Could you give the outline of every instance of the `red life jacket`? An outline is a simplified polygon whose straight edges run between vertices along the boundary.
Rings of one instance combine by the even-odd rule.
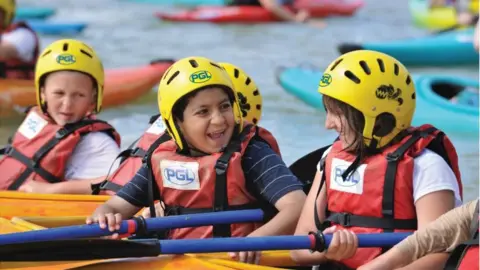
[[[25,62],[19,59],[15,59],[5,60],[0,59],[0,78],[15,79],[34,79],[34,72],[36,63],[40,52],[39,39],[37,34],[25,23],[21,22],[17,22],[10,25],[3,34],[9,33],[14,31],[18,29],[24,28],[30,31],[35,35],[35,39],[36,45],[34,55],[31,62]]]
[[[460,245],[455,248],[452,252],[445,266],[445,270],[479,270],[479,204],[477,199],[477,203],[474,215],[471,222],[470,231],[471,239]]]
[[[151,126],[144,134],[125,150],[121,152],[117,158],[122,158],[120,166],[115,171],[112,175],[108,176],[106,180],[93,189],[93,194],[110,195],[114,195],[128,182],[133,178],[142,165],[144,157],[149,153],[150,154],[161,144],[170,140],[172,138],[165,131],[165,127],[159,114],[151,117],[150,122]],[[261,128],[257,128],[259,138],[268,138],[268,143],[273,150],[280,155],[280,150],[277,142],[268,130]]]
[[[92,194],[97,195],[97,194],[104,195],[114,195],[128,182],[133,178],[142,165],[143,160],[148,151],[150,154],[160,143],[165,142],[171,139],[169,135],[165,131],[165,127],[159,114],[151,117],[149,122],[150,126],[144,133],[143,135],[134,142],[125,150],[116,157],[121,159],[119,167],[101,183],[97,185],[93,185]]]
[[[94,119],[93,117],[71,124],[60,126],[56,124],[37,107],[33,107],[29,112],[27,116],[13,137],[11,143],[4,148],[0,149],[0,155],[4,155],[0,160],[0,190],[16,190],[28,180],[34,179],[37,181],[56,183],[64,181],[64,175],[67,163],[74,149],[82,137],[82,136],[91,132],[107,132],[120,146],[120,136],[111,125],[103,121]]]
[[[162,201],[165,205],[165,215],[176,215],[257,208],[266,206],[263,201],[259,200],[248,190],[241,162],[242,158],[248,145],[253,138],[259,138],[258,127],[251,125],[246,125],[243,132],[237,137],[232,140],[223,152],[197,157],[183,155],[177,152],[177,146],[173,140],[160,144],[146,161],[147,165],[151,170]],[[246,236],[262,224],[248,223],[246,224],[219,225],[194,228],[187,228],[171,230],[168,238],[176,239],[217,237]],[[275,140],[273,136],[260,138],[269,144]],[[268,213],[267,220],[274,213]],[[153,194],[153,186],[149,192]]]
[[[344,151],[340,141],[336,141],[324,160],[321,187],[325,182],[327,189],[327,206],[326,219],[323,225],[319,220],[317,208],[315,204],[315,222],[318,230],[335,224],[340,229],[347,228],[357,233],[393,232],[402,231],[413,231],[417,229],[417,221],[413,195],[413,175],[414,159],[418,156],[427,148],[442,156],[450,166],[456,176],[460,191],[462,195],[462,186],[456,150],[451,142],[445,134],[430,125],[425,125],[410,130],[409,134],[398,143],[387,148],[378,154],[367,157],[356,169],[351,176],[344,180],[342,175],[346,168],[355,160],[356,156]],[[341,262],[350,267],[356,268],[368,262],[385,251],[380,248],[359,248],[353,257]]]

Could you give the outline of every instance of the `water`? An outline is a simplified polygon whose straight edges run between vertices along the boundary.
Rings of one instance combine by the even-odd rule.
[[[365,6],[353,17],[328,19],[326,28],[322,29],[301,25],[279,23],[264,25],[222,25],[181,23],[183,24],[163,23],[153,16],[153,12],[160,10],[174,10],[174,8],[147,4],[138,4],[114,0],[86,0],[82,1],[66,0],[18,0],[19,5],[53,6],[58,8],[57,15],[50,20],[88,22],[89,26],[84,33],[75,37],[85,41],[93,46],[103,60],[106,68],[111,68],[143,64],[158,58],[180,58],[193,55],[200,55],[210,57],[218,61],[232,62],[240,66],[251,75],[259,86],[264,100],[264,110],[261,124],[272,131],[277,136],[286,163],[290,164],[303,155],[319,147],[330,143],[335,137],[334,133],[323,128],[324,114],[309,107],[283,91],[275,81],[275,69],[280,66],[310,63],[323,68],[339,55],[335,46],[341,42],[351,41],[384,40],[423,35],[425,31],[414,27],[410,20],[407,1],[366,0]],[[140,102],[102,112],[100,117],[111,122],[123,136],[123,147],[127,146],[143,132],[151,114],[157,113],[156,96],[153,92]],[[478,133],[471,138],[451,137],[459,152],[461,168],[465,185],[466,200],[477,198],[479,173],[478,142]],[[410,69],[415,73],[429,73],[433,72],[464,75],[474,77],[478,77],[478,68],[431,68],[429,69]],[[5,141],[22,119],[1,120],[0,141]],[[42,47],[60,37],[41,36]]]

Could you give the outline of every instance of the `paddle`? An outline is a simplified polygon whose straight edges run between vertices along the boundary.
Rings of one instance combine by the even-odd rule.
[[[103,239],[81,240],[66,240],[50,241],[22,244],[12,244],[0,246],[0,261],[49,261],[84,260],[136,257],[150,257],[165,254],[175,254],[221,252],[275,250],[308,249],[322,251],[329,246],[333,235],[324,235],[320,233],[304,236],[279,236],[257,237],[227,238],[194,239],[174,240],[159,240],[153,239],[133,241]],[[391,247],[407,237],[411,233],[374,233],[370,234],[357,234],[359,247]]]
[[[264,214],[262,210],[257,209],[247,210],[228,211],[207,213],[184,215],[145,219],[142,217],[122,221],[120,228],[117,232],[121,235],[126,234],[140,233],[148,231],[159,231],[169,229],[206,226],[220,224],[231,224],[249,222],[262,222]],[[61,227],[44,230],[22,232],[0,235],[0,245],[4,245],[18,243],[29,243],[41,241],[94,237],[106,236],[113,234],[107,228],[103,229],[96,223],[91,225],[82,225]]]
[[[304,183],[304,192],[308,194],[314,179],[317,169],[317,165],[321,158],[323,154],[331,145],[329,145],[313,151],[302,157],[289,166],[289,168],[292,172],[300,180]]]

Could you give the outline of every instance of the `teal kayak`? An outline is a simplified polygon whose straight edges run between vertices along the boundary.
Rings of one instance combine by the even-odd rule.
[[[454,133],[468,133],[470,134],[479,132],[479,118],[478,95],[479,82],[477,80],[460,77],[439,75],[419,75],[413,77],[416,86],[417,98],[416,110],[413,121],[413,125],[431,124],[442,130]],[[319,110],[324,111],[321,94],[317,91],[322,74],[318,69],[297,67],[291,67],[287,68],[279,68],[276,75],[279,83],[287,92],[293,95],[309,105]]]
[[[29,20],[25,22],[35,31],[40,34],[51,35],[75,34],[77,34],[81,32],[87,27],[87,23],[72,23],[50,22],[38,20]]]
[[[56,12],[54,8],[50,8],[44,7],[45,8],[37,7],[20,7],[16,9],[15,20],[39,19],[45,19],[55,14],[55,12]]]
[[[390,55],[396,58],[405,65],[414,66],[440,66],[473,65],[478,66],[479,62],[479,54],[474,48],[473,44],[474,28],[467,28],[469,29],[457,30],[424,37],[381,42],[370,42],[359,44],[343,43],[338,46],[339,52],[343,54],[351,51],[365,49],[379,51]]]
[[[155,4],[162,5],[183,6],[187,7],[206,6],[223,6],[227,4],[228,0],[125,0],[127,1],[137,3]]]

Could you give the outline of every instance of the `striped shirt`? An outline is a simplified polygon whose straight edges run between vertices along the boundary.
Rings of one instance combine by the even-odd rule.
[[[303,190],[303,185],[297,177],[293,174],[280,157],[272,150],[268,144],[256,140],[252,140],[245,151],[242,161],[242,166],[245,176],[247,187],[257,199],[263,199],[273,205],[282,197],[290,192],[298,190]],[[132,204],[139,207],[146,207],[149,205],[148,196],[148,186],[147,169],[142,166],[137,172],[133,179],[124,186],[116,195]],[[160,200],[158,188],[154,188],[154,200]]]

